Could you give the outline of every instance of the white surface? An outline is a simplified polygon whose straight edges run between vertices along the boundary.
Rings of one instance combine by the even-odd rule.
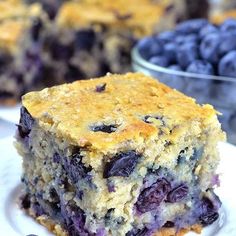
[[[4,139],[0,139],[0,194],[0,235],[9,236],[25,236],[28,234],[35,234],[41,236],[49,236],[51,234],[29,217],[26,215],[18,208],[17,201],[21,191],[20,179],[21,171],[21,159],[13,147],[13,139],[9,137]],[[225,143],[220,145],[221,157],[221,163],[219,168],[219,172],[222,173],[221,180],[221,187],[216,191],[223,203],[220,215],[220,219],[211,226],[204,229],[201,235],[204,236],[236,236],[236,193],[235,189],[236,173],[235,167],[236,165],[236,147]],[[192,236],[197,234],[192,233],[188,233],[187,236]]]
[[[11,122],[15,124],[17,124],[19,121],[20,111],[20,107],[21,105],[19,104],[17,105],[12,107],[8,107],[0,106],[0,119],[3,119]]]

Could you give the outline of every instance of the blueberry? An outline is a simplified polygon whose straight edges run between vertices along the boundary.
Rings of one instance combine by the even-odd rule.
[[[206,226],[211,224],[216,221],[219,217],[219,214],[216,212],[211,212],[207,214],[202,216],[199,218],[200,222],[203,226]]]
[[[197,34],[192,34],[194,33],[187,35],[178,35],[175,39],[175,44],[176,42],[177,46],[180,46],[187,43],[192,43],[197,45],[198,43],[198,41],[199,39]]]
[[[64,77],[67,82],[72,82],[78,80],[84,79],[85,78],[85,74],[81,71],[79,67],[71,64],[69,63],[67,66],[67,70]]]
[[[95,32],[91,29],[83,29],[85,30],[80,30],[76,32],[76,42],[75,44],[77,48],[83,50],[87,50],[87,51],[91,50],[96,40],[96,36]]]
[[[65,210],[63,210],[63,215],[66,222],[66,228],[68,231],[70,236],[71,235],[90,235],[86,229],[85,227],[86,217],[86,216],[83,210],[79,207],[75,205],[70,204],[72,205],[67,204],[65,208]]]
[[[176,61],[176,44],[174,43],[168,43],[164,45],[164,55],[168,60],[168,62],[175,63]]]
[[[175,44],[176,42],[177,46],[180,46],[185,43],[185,36],[183,35],[178,35],[175,39]]]
[[[174,222],[170,221],[168,221],[162,226],[168,228],[173,228],[175,226]]]
[[[200,29],[206,25],[207,25],[208,21],[204,19],[191,19],[193,20],[189,20],[181,23],[176,26],[176,31],[180,33],[187,34],[194,33],[198,33]]]
[[[169,43],[173,41],[176,35],[177,34],[173,31],[167,31],[163,32],[158,35],[158,39],[162,42],[163,42],[163,44]]]
[[[197,59],[198,59],[199,55],[198,54],[198,50],[197,46],[193,43],[188,43],[181,45],[177,50],[177,61],[179,65],[183,68],[185,68],[192,62]]]
[[[30,197],[29,194],[25,194],[25,195],[21,197],[21,207],[24,209],[29,209],[31,205]]]
[[[224,76],[232,77],[236,78],[236,50],[235,50],[228,53],[221,59],[219,64],[218,67],[218,71],[219,75]]]
[[[167,196],[167,202],[173,203],[182,201],[188,194],[188,187],[186,185],[182,184],[180,185],[169,192]]]
[[[45,0],[41,2],[41,3],[43,7],[43,8],[48,15],[51,20],[52,20],[56,17],[58,10],[60,6],[60,3],[63,1],[49,1]]]
[[[55,203],[55,202],[59,202],[59,197],[57,192],[55,188],[52,187],[49,191],[50,198],[52,198],[50,200]]]
[[[184,43],[192,42],[197,44],[199,40],[199,38],[197,34],[188,34],[190,35],[186,35],[184,39]]]
[[[194,61],[187,67],[186,71],[192,73],[203,74],[208,75],[212,75],[214,74],[214,70],[212,65],[206,61],[196,60]]]
[[[89,171],[90,173],[92,169],[90,166],[86,167],[83,163],[82,160],[82,156],[81,156],[79,151],[76,151],[72,156],[68,157],[61,158],[63,167],[68,174],[68,175],[73,183],[77,183],[79,180],[87,178],[87,180],[89,180],[91,176],[89,175]]]
[[[97,85],[95,91],[100,93],[101,92],[105,91],[106,87],[106,83],[102,83],[104,84]]]
[[[155,38],[151,37],[146,37],[139,41],[137,46],[141,56],[145,59],[149,59],[153,56],[159,55],[161,54],[163,50],[162,46]]]
[[[151,63],[158,66],[164,67],[168,66],[168,62],[169,63],[167,58],[164,56],[154,56],[150,58],[149,61]]]
[[[67,61],[73,56],[74,52],[74,45],[72,44],[64,44],[55,39],[51,41],[51,49],[50,47],[52,57],[53,59],[58,60]]]
[[[35,18],[33,21],[33,23],[31,29],[31,36],[33,41],[38,41],[40,33],[43,27],[43,24],[41,19],[39,18]]]
[[[157,209],[157,208],[160,204],[166,197],[167,194],[170,190],[171,186],[169,182],[164,178],[159,178],[154,184],[147,188],[143,190],[140,194],[136,203],[136,206],[139,212],[143,213]]]
[[[221,42],[219,46],[219,51],[220,55],[223,55],[233,50],[236,50],[236,39],[235,41],[236,35],[236,31],[234,32],[225,32],[223,33],[221,38],[222,38]]]
[[[28,136],[31,131],[34,121],[33,117],[31,115],[28,111],[24,106],[22,106],[20,112],[20,119],[18,127],[19,134],[21,138],[26,138],[24,137]]]
[[[123,152],[116,155],[112,158],[110,162],[105,163],[103,175],[104,178],[108,178],[114,176],[119,176],[128,177],[134,170],[138,162],[138,161],[141,157],[141,155],[132,150],[132,151]]]
[[[142,229],[135,229],[137,228],[133,229],[127,233],[126,234],[125,236],[144,236],[149,235],[149,233],[148,235],[149,231],[146,227]]]
[[[231,31],[235,31],[236,29],[236,20],[231,18],[226,20],[225,20],[221,26],[220,25],[220,29],[222,32]]]
[[[114,216],[114,212],[115,208],[112,208],[108,209],[106,213],[104,218],[105,224],[106,226],[110,224],[112,220],[112,219]]]
[[[205,36],[210,34],[213,33],[217,33],[219,31],[217,27],[211,24],[208,24],[206,25],[200,30],[199,35],[200,38],[204,38]]]
[[[94,125],[89,128],[94,132],[98,132],[111,133],[116,131],[118,127],[119,126],[115,124],[107,125],[104,124],[100,125]]]
[[[179,65],[175,64],[171,65],[168,67],[170,70],[178,71],[182,71],[181,67]]]
[[[219,46],[221,42],[221,39],[220,34],[216,33],[212,33],[203,38],[203,39],[200,45],[200,53],[201,57],[209,62],[215,64],[213,63],[218,63],[219,59]]]
[[[200,213],[199,220],[202,225],[205,226],[212,224],[214,221],[218,219],[219,215],[216,211],[216,210],[213,204],[209,198],[203,197],[201,204],[199,208]]]

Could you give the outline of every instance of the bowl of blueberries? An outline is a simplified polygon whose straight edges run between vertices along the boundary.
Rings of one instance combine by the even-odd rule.
[[[174,30],[162,32],[158,34],[143,38],[136,44],[132,51],[132,66],[134,71],[138,71],[156,77],[160,81],[196,99],[199,103],[203,104],[210,103],[223,115],[218,115],[223,127],[227,134],[229,142],[236,144],[236,19],[228,19],[220,25],[215,25],[204,19],[193,19],[178,24]]]

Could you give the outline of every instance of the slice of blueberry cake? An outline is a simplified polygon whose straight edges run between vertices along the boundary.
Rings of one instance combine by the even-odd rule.
[[[175,1],[171,0],[163,1],[140,0],[138,5],[136,0],[130,0],[128,5],[125,0],[109,1],[111,0],[97,0],[67,1],[59,7],[54,5],[55,1],[44,0],[40,1],[43,7],[50,3],[54,6],[50,6],[57,12],[57,16],[51,22],[40,22],[37,28],[38,36],[33,39],[28,40],[32,30],[35,31],[35,27],[29,30],[23,45],[22,63],[21,67],[27,67],[28,72],[25,73],[29,81],[34,81],[37,89],[43,86],[49,86],[82,79],[87,79],[93,77],[98,77],[104,75],[108,72],[117,73],[123,73],[131,70],[131,57],[130,52],[137,40],[142,36],[149,35],[159,30],[169,28],[175,24],[177,18],[184,10],[183,4],[179,4]],[[59,5],[64,1],[57,1]]]
[[[128,73],[124,75],[109,74],[102,78],[90,80],[84,80],[45,89],[39,92],[32,92],[25,95],[22,101],[21,116],[16,137],[16,146],[23,159],[23,172],[22,181],[24,188],[24,194],[21,199],[22,207],[32,216],[56,235],[117,236],[181,235],[190,229],[200,232],[202,227],[209,225],[218,219],[221,202],[212,190],[217,183],[218,176],[215,172],[219,159],[218,152],[216,147],[218,142],[224,140],[225,136],[217,119],[217,114],[211,105],[199,105],[192,99],[143,74]]]

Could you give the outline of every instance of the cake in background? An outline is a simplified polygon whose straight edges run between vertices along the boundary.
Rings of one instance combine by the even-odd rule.
[[[42,75],[46,81],[50,79],[52,73],[59,83],[100,76],[108,72],[117,73],[123,73],[131,70],[131,59],[130,52],[137,39],[144,36],[153,34],[160,31],[174,27],[177,22],[186,19],[187,5],[185,1],[160,1],[140,0],[137,5],[137,0],[130,0],[128,6],[125,0],[118,0],[114,1],[106,0],[85,0],[83,1],[66,1],[60,8],[57,15],[50,28],[42,29],[43,33],[40,34],[39,43],[34,41],[30,47],[27,43],[26,48],[35,47],[34,44],[41,45],[38,49],[38,53],[43,64],[50,68],[50,73],[47,71],[46,75]],[[187,4],[193,10],[195,5]]]
[[[210,15],[210,20],[215,23],[218,24],[222,23],[224,21],[229,18],[236,18],[236,1],[232,0],[219,0],[214,3],[216,4],[212,4]]]
[[[40,17],[44,17],[40,7],[37,3],[29,6],[25,5],[19,1],[15,0],[7,0],[0,2],[0,66],[0,103],[3,104],[4,103],[9,105],[14,103],[25,91],[29,89],[31,82],[24,76],[24,72],[26,72],[28,68],[19,68],[19,64],[21,56],[21,48],[20,46],[22,38],[22,35],[25,35],[25,31],[29,28],[33,27],[35,23],[34,19]]]
[[[4,19],[1,23],[1,29],[0,44],[5,45],[0,55],[0,63],[5,70],[0,71],[0,103],[10,104],[18,101],[22,94],[28,91],[35,90],[66,82],[100,76],[108,72],[119,73],[123,73],[131,70],[131,59],[130,52],[132,47],[139,38],[145,36],[167,29],[174,27],[176,23],[190,17],[206,16],[207,12],[200,11],[198,5],[194,4],[194,0],[167,0],[163,1],[139,0],[137,5],[137,0],[130,0],[128,5],[125,0],[109,1],[111,0],[92,0],[70,1],[42,0],[44,1],[30,0],[8,0],[1,1],[2,9],[2,16]],[[8,47],[15,49],[12,51],[7,49]],[[196,12],[201,13],[201,15],[196,14]],[[206,0],[203,4],[207,4]]]
[[[30,4],[35,3],[39,3],[41,4],[43,9],[48,15],[51,20],[55,19],[55,18],[60,7],[66,0],[24,0],[25,3]]]
[[[138,5],[136,0],[131,0],[128,5],[122,0],[112,2],[110,1],[78,1],[74,2],[70,1],[64,3],[61,7],[58,1],[52,1],[51,4],[58,3],[55,7],[59,9],[57,17],[51,21],[43,14],[39,4],[28,4],[32,1],[27,1],[28,5],[19,0],[11,1],[2,1],[1,4],[8,7],[2,7],[2,12],[10,12],[11,15],[17,14],[21,17],[14,18],[10,16],[6,16],[4,21],[2,21],[3,26],[1,37],[6,37],[4,26],[9,21],[19,30],[14,30],[14,34],[9,33],[8,36],[12,46],[15,50],[14,53],[10,53],[9,71],[5,69],[3,73],[4,77],[0,79],[1,90],[0,93],[0,103],[9,103],[9,101],[19,101],[20,96],[28,91],[40,89],[44,87],[71,81],[104,75],[108,72],[125,72],[131,70],[130,61],[130,50],[139,37],[151,34],[155,31],[174,25],[177,17],[182,13],[181,4],[175,7],[168,1],[161,2],[154,2],[147,0],[140,0]],[[32,18],[30,9],[36,6],[39,12]],[[42,8],[46,9],[45,4],[50,2],[41,0]],[[19,29],[19,22],[23,21],[25,26]],[[7,28],[12,31],[13,26]],[[52,19],[55,16],[49,15]],[[4,63],[8,62],[4,58]],[[163,20],[165,14],[165,22]]]

